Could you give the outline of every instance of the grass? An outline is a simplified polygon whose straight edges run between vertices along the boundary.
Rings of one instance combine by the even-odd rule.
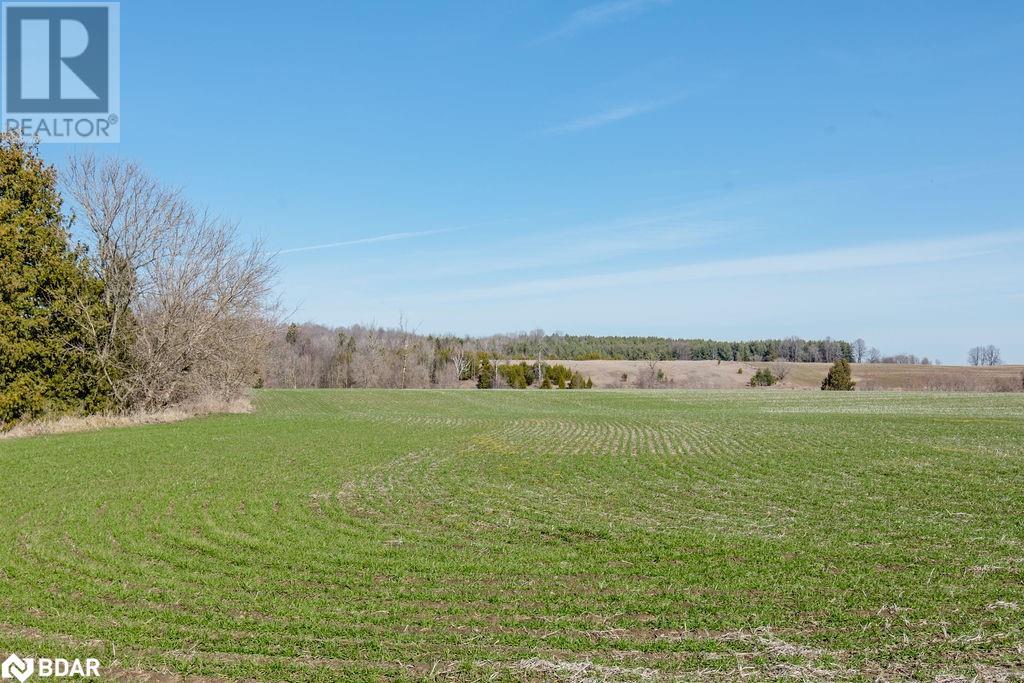
[[[958,676],[1000,680],[1021,672],[1024,643],[1024,395],[771,392],[266,391],[258,394],[256,413],[202,418],[188,422],[0,441],[0,651],[39,656],[98,656],[108,677],[159,680],[605,680],[782,678],[903,680]]]

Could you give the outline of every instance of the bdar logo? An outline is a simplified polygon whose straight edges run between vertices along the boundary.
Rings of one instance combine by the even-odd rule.
[[[12,654],[0,665],[0,675],[4,679],[8,679],[15,678],[22,683],[32,676],[34,669],[34,664],[33,659],[29,658],[23,660],[16,654]]]
[[[45,679],[49,678],[62,679],[81,677],[99,678],[100,661],[95,658],[69,660],[64,658],[21,658],[16,654],[12,654],[0,665],[0,679],[16,679],[22,683],[34,675],[38,678]]]

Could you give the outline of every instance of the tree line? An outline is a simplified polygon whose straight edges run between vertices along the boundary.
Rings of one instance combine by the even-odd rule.
[[[396,327],[368,326],[356,325],[334,328],[313,323],[280,325],[273,336],[269,352],[265,354],[258,386],[278,388],[450,388],[471,380],[478,388],[592,388],[592,380],[560,364],[549,362],[543,354],[529,363],[508,355],[497,337],[482,338],[460,337],[452,335],[419,335],[400,322]]]
[[[852,344],[853,360],[859,362],[910,365],[939,365],[943,364],[937,359],[931,359],[926,356],[921,357],[910,353],[902,353],[885,355],[875,347],[869,348],[863,339],[859,338]],[[1003,364],[1000,349],[991,344],[989,345],[972,347],[968,352],[967,361],[970,366],[995,366]]]
[[[493,336],[502,349],[502,353],[512,358],[535,358],[538,353],[566,360],[711,360],[750,362],[754,361],[833,362],[841,358],[852,362],[854,358],[852,343],[828,338],[821,340],[807,340],[797,337],[742,341],[724,341],[705,339],[683,339],[647,336],[608,336],[545,334],[540,330],[529,333]]]
[[[818,341],[795,338],[742,342],[721,342],[710,340],[676,340],[658,337],[607,337],[546,334],[542,331],[477,337],[446,335],[419,335],[400,322],[395,328],[356,325],[333,328],[313,323],[282,325],[276,331],[261,372],[260,386],[279,388],[407,388],[454,387],[472,380],[478,388],[544,386],[544,379],[554,388],[590,388],[593,381],[554,362],[558,360],[644,360],[648,365],[636,376],[634,384],[641,388],[669,387],[670,382],[656,363],[662,360],[721,360],[819,362],[849,361],[854,349],[850,343],[828,339]],[[776,370],[781,380],[785,369]]]

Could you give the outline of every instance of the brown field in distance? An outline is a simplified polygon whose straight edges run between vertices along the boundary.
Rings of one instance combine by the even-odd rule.
[[[1024,365],[1006,365],[990,367],[877,364],[851,364],[858,390],[961,391],[1022,391]],[[718,361],[659,361],[657,365],[669,382],[665,385],[674,388],[736,389],[746,387],[752,375],[760,367],[776,368],[785,367],[787,377],[773,389],[817,390],[830,365],[826,363],[794,363]],[[633,388],[636,380],[650,370],[647,361],[599,360],[575,361],[551,360],[550,363],[560,363],[591,377],[596,388]],[[624,373],[628,376],[626,382],[621,381]]]

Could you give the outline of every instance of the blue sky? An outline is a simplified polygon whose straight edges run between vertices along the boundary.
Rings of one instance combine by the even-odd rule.
[[[664,0],[429,2],[128,2],[121,3],[122,143],[100,151],[132,158],[280,251],[282,295],[297,320],[394,324],[402,315],[421,332],[485,333],[542,327],[548,331],[728,338],[862,336],[886,352],[913,352],[960,364],[972,344],[997,344],[1008,361],[1024,362],[1024,86],[1024,4],[1017,2],[690,2]],[[69,150],[48,144],[44,153],[58,163]]]

